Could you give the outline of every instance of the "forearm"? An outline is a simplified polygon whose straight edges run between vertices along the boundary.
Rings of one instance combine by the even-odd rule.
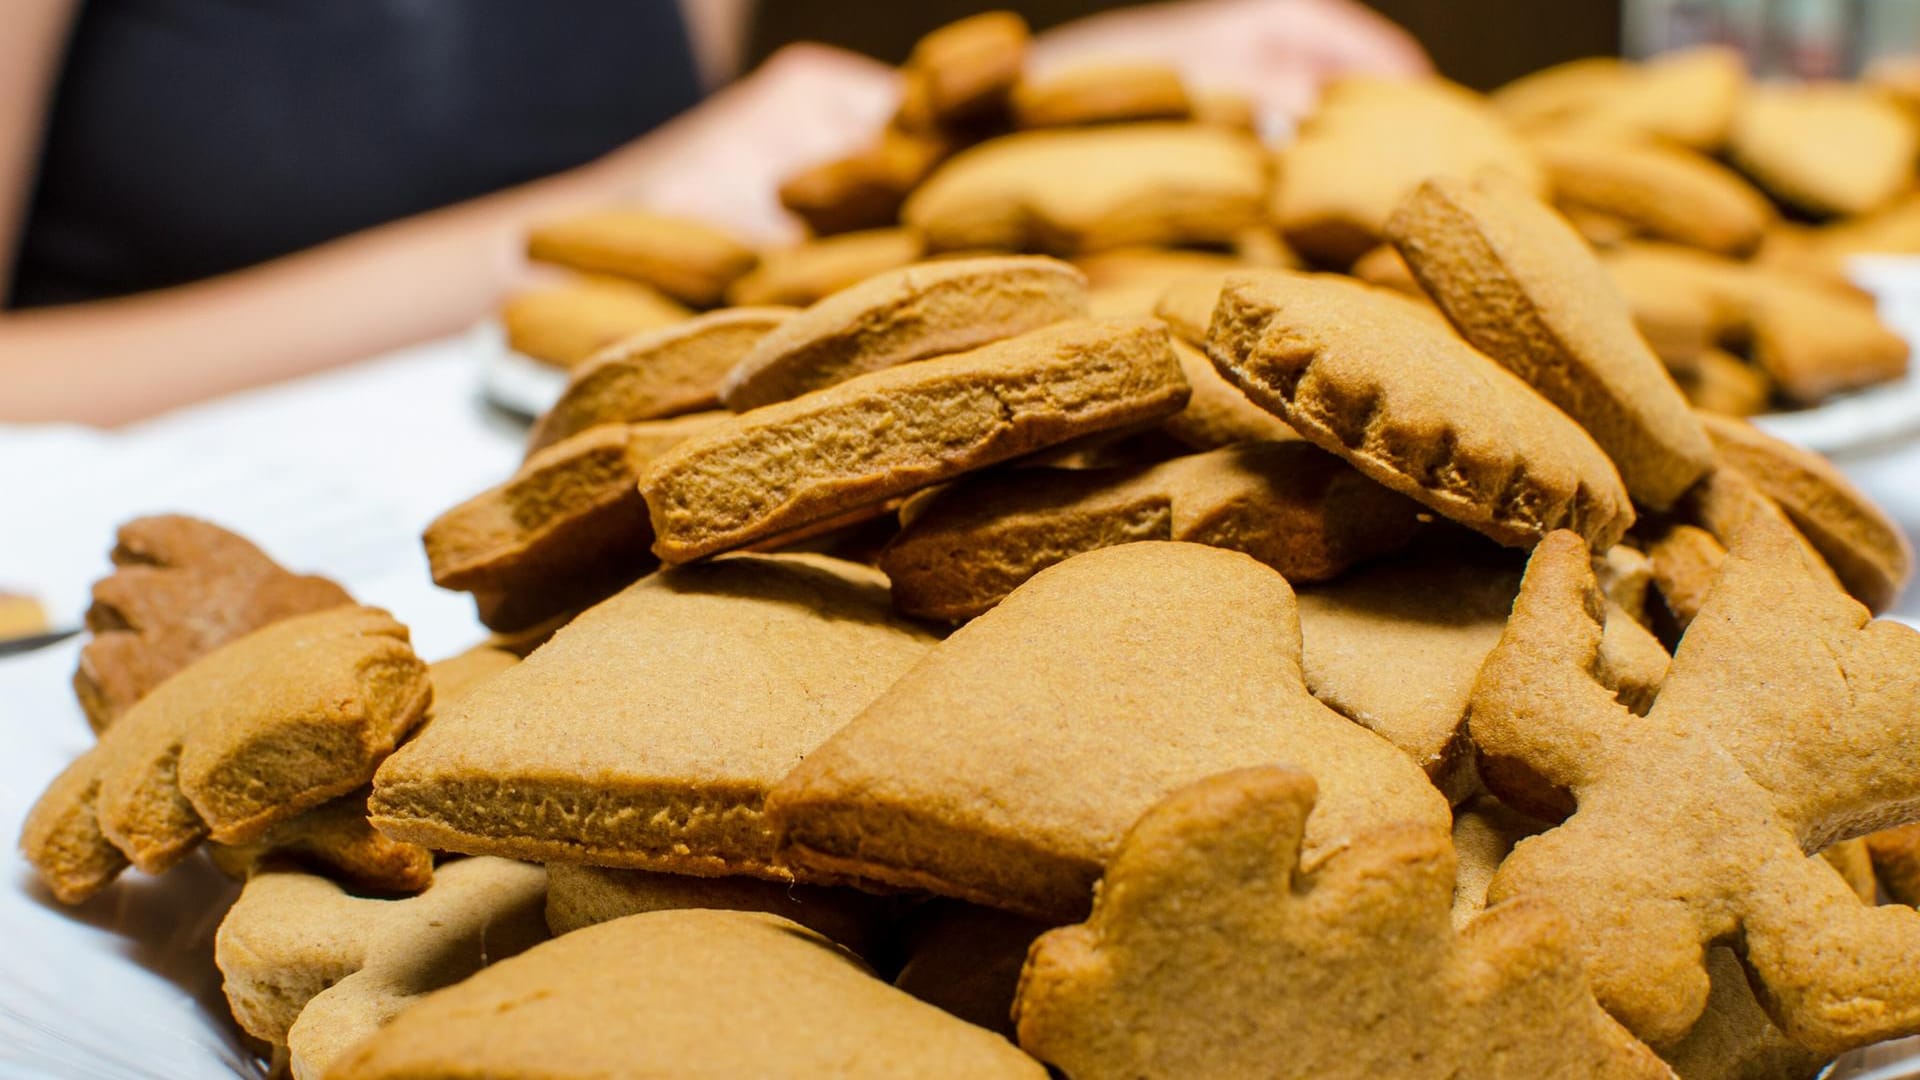
[[[518,245],[527,220],[600,197],[592,167],[372,229],[262,265],[201,282],[121,299],[12,313],[0,318],[0,421],[71,420],[99,424],[123,423],[203,398],[281,380],[455,330],[488,312],[519,271]]]

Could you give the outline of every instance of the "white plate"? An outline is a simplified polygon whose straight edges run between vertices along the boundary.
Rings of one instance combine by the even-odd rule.
[[[472,347],[480,359],[482,389],[488,400],[495,405],[530,420],[544,413],[558,400],[568,381],[568,375],[564,370],[534,360],[509,348],[502,328],[497,322],[489,321],[477,325],[471,332]]]

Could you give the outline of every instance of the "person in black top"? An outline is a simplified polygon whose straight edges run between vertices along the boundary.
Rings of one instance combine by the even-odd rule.
[[[713,96],[744,37],[748,0],[331,0],[9,0],[0,10],[0,359],[0,420],[62,419],[115,424],[219,393],[288,377],[452,331],[486,314],[522,272],[518,245],[529,220],[605,203],[628,202],[708,218],[762,242],[795,236],[773,195],[780,177],[867,141],[889,113],[898,90],[888,68],[840,50],[793,45]],[[1305,61],[1268,65],[1292,78],[1330,66],[1417,70],[1418,48],[1350,11],[1343,0],[1206,0],[1097,17],[1054,36],[1087,39],[1102,50],[1163,55],[1174,46],[1215,67],[1226,42],[1243,51],[1261,24],[1298,31],[1284,40]]]

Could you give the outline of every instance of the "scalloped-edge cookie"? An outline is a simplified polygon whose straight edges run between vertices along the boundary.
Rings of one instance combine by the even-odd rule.
[[[1635,502],[1663,511],[1713,465],[1712,449],[1698,421],[1665,368],[1635,330],[1632,313],[1588,248],[1564,220],[1505,177],[1491,174],[1471,183],[1451,177],[1430,178],[1396,211],[1386,231],[1422,285],[1470,344],[1518,375],[1586,429],[1614,463]]]
[[[587,273],[612,275],[640,281],[679,301],[698,307],[710,307],[721,302],[727,286],[753,266],[757,257],[752,249],[719,228],[693,219],[659,214],[633,208],[610,207],[536,224],[528,233],[527,250],[529,258]]]
[[[1219,370],[1257,404],[1277,414],[1306,439],[1352,462],[1361,472],[1448,517],[1511,546],[1530,546],[1555,528],[1572,528],[1605,549],[1635,520],[1629,497],[1613,464],[1585,431],[1519,378],[1457,337],[1424,305],[1347,278],[1265,271],[1229,277],[1211,325],[1207,350]]]
[[[1550,904],[1523,897],[1490,909],[1457,933],[1449,923],[1455,859],[1445,835],[1401,824],[1359,832],[1318,863],[1302,858],[1303,836],[1317,825],[1316,784],[1297,769],[1271,765],[1221,773],[1175,791],[1144,814],[1121,842],[1086,923],[1045,933],[1030,951],[1015,1005],[1020,1044],[1073,1077],[1237,1077],[1534,1080],[1538,1078],[1672,1078],[1667,1066],[1602,1011],[1589,988],[1574,937]]]
[[[1266,154],[1255,138],[1229,130],[1190,124],[1146,123],[1020,132],[978,144],[947,161],[909,198],[902,210],[903,222],[924,234],[929,251],[991,250],[1036,251],[1066,255],[1137,245],[1225,244],[1262,220],[1269,168]]]
[[[415,897],[393,900],[353,896],[325,877],[281,870],[254,875],[221,923],[214,942],[215,962],[223,975],[223,990],[236,1020],[247,1033],[285,1052],[293,1080],[321,1080],[342,1054],[419,999],[548,938],[542,910],[547,876],[539,866],[484,857],[447,862],[427,891]]]
[[[865,374],[932,357],[961,352],[1086,314],[1086,279],[1076,268],[1057,260],[1039,256],[1010,256],[932,261],[881,273],[821,300],[757,340],[725,376],[718,396],[736,413],[782,401]]]
[[[643,332],[614,344],[573,369],[559,400],[536,421],[528,442],[530,453],[597,425],[655,420],[720,408],[721,387],[729,372],[761,340],[795,315],[796,309],[781,307],[723,309],[657,330]]]
[[[982,614],[1039,571],[1086,550],[1141,540],[1186,541],[1246,552],[1296,583],[1326,580],[1361,562],[1401,547],[1414,534],[1421,511],[1415,503],[1368,480],[1338,459],[1302,441],[1244,444],[1133,469],[1017,469],[965,479],[937,493],[884,549],[877,563],[891,581],[895,607],[912,616],[960,621]]]
[[[498,964],[408,1009],[340,1060],[328,1080],[395,1080],[462,1073],[489,1077],[534,1076],[564,1080],[616,1077],[837,1077],[843,1080],[1046,1080],[1046,1069],[998,1036],[951,1016],[888,985],[845,950],[794,922],[763,912],[687,909],[634,915],[569,933]]]
[[[375,777],[371,819],[386,834],[439,850],[709,875],[742,874],[785,881],[792,873],[773,861],[774,836],[762,819],[765,793],[791,768],[916,662],[934,642],[929,632],[892,614],[883,576],[870,568],[817,555],[736,556],[650,575],[575,618],[520,664],[482,685],[399,751]]]
[[[1215,771],[1271,761],[1289,761],[1313,773],[1326,793],[1306,843],[1315,863],[1365,827],[1405,821],[1445,834],[1447,803],[1408,758],[1383,739],[1334,713],[1309,695],[1301,675],[1299,625],[1292,591],[1280,575],[1242,553],[1185,543],[1140,542],[1083,553],[1038,573],[991,611],[961,628],[796,767],[770,794],[766,809],[786,861],[799,868],[915,888],[1038,917],[1075,917],[1085,912],[1098,877],[1133,818],[1167,792]]]
[[[878,371],[731,418],[657,458],[640,479],[656,537],[653,550],[667,563],[680,563],[747,545],[850,510],[884,501],[992,464],[1084,436],[1162,420],[1184,406],[1190,393],[1163,326],[1152,320],[1071,320],[965,352]]]

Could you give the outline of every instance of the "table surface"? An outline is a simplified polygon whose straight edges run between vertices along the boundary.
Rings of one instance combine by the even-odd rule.
[[[0,426],[0,588],[38,595],[59,623],[77,625],[92,581],[108,571],[106,556],[116,524],[140,514],[184,511],[241,531],[290,568],[333,575],[365,602],[383,605],[411,627],[418,650],[429,658],[454,654],[485,636],[466,597],[432,587],[418,536],[439,511],[505,477],[521,459],[524,428],[484,403],[472,335],[464,335],[298,381],[222,399],[123,430]],[[211,935],[234,889],[200,857],[158,881],[135,876],[73,912],[57,908],[16,855],[0,876],[0,1074],[6,1075],[224,1077],[257,1072],[257,1062],[230,1030],[211,958]],[[0,759],[0,836],[11,838],[47,780],[92,741],[69,689],[78,640],[0,662],[0,725],[9,749]],[[1920,534],[1920,441],[1840,461],[1850,476],[1895,516],[1910,535]],[[1920,623],[1919,588],[1905,597],[1896,615]]]

